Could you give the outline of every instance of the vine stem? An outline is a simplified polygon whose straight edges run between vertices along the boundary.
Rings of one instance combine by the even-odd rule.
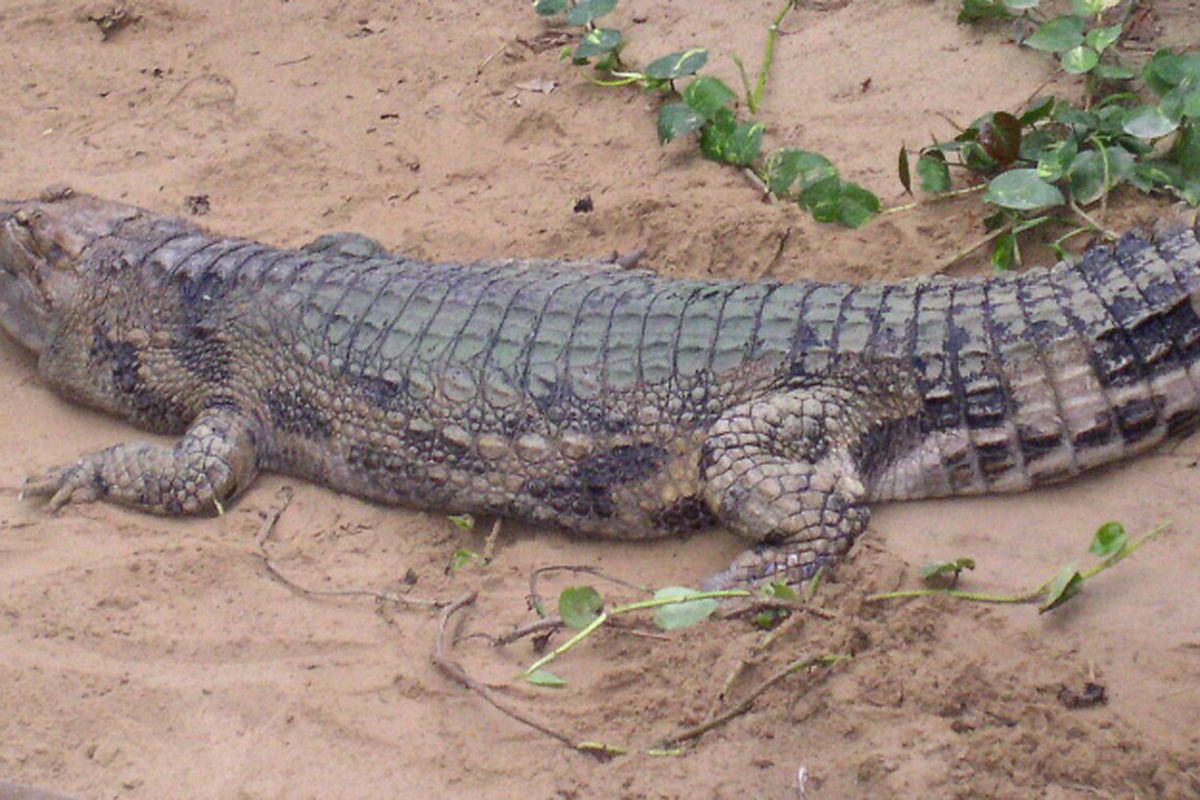
[[[945,596],[970,602],[997,604],[1025,604],[1041,600],[1054,580],[1053,576],[1033,590],[1013,595],[1002,595],[982,593],[951,589],[927,589],[909,590],[868,595],[865,599],[867,602],[935,596]],[[1079,573],[1080,578],[1085,581],[1110,568],[1131,555],[1144,545],[1153,540],[1170,528],[1173,522],[1168,520],[1154,527],[1139,539],[1104,559],[1094,566]]]
[[[567,652],[611,618],[636,611],[708,599],[737,598],[753,597],[751,590],[738,589],[703,592],[677,597],[648,599],[614,607],[609,611],[602,612],[568,640],[532,664],[516,676],[518,680],[527,679],[534,673]]]
[[[939,193],[928,198],[911,202],[906,204],[884,208],[879,212],[879,216],[911,210],[926,204],[949,199],[977,192],[987,188],[986,182],[976,185]]]
[[[747,103],[752,114],[757,113],[760,106],[766,83],[773,61],[776,42],[780,33],[780,26],[787,15],[795,7],[797,0],[786,0],[782,8],[769,26],[764,48],[763,62],[758,73],[757,78],[753,92],[747,94]]]

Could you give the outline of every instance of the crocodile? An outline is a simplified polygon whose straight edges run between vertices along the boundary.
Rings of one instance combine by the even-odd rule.
[[[47,497],[50,508],[101,499],[168,516],[219,512],[264,470],[286,473],[381,503],[512,518],[588,534],[635,539],[723,526],[749,539],[747,550],[703,584],[711,588],[779,581],[801,584],[838,559],[867,525],[870,505],[884,501],[1023,490],[1131,456],[1194,429],[1200,420],[1200,246],[1196,220],[1090,247],[1077,262],[988,277],[911,279],[889,284],[669,279],[607,259],[432,262],[395,255],[365,237],[337,233],[295,250],[209,233],[186,220],[65,190],[30,200],[0,202],[0,327],[36,356],[43,381],[63,395],[176,439],[175,444],[123,443],[27,479],[24,494]]]

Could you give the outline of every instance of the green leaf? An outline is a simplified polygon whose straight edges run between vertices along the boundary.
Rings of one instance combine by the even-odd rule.
[[[737,126],[737,120],[733,111],[725,106],[716,110],[709,121],[701,129],[700,143],[701,151],[705,157],[718,162],[724,161],[724,154],[728,149],[733,133]]]
[[[1150,89],[1160,96],[1181,83],[1188,73],[1185,58],[1169,49],[1159,49],[1143,69],[1142,79]]]
[[[603,600],[600,595],[592,586],[580,586],[568,587],[559,595],[558,604],[559,614],[565,625],[575,630],[581,630],[593,622],[599,616],[603,609]]]
[[[613,11],[617,4],[617,0],[581,0],[567,12],[566,20],[568,24],[579,26],[587,25],[597,19]]]
[[[1171,148],[1167,154],[1167,158],[1179,167],[1181,174],[1181,184],[1185,185],[1190,182],[1200,180],[1200,121],[1192,121],[1183,126],[1177,135]]]
[[[753,121],[738,123],[732,111],[725,107],[719,107],[714,113],[712,118],[701,130],[701,151],[708,158],[719,162],[740,165],[751,164],[759,155],[764,128],[761,123]]]
[[[992,158],[978,142],[971,141],[963,144],[960,152],[965,165],[972,171],[979,174],[985,174],[991,172],[997,165],[996,161]]]
[[[1113,25],[1115,26],[1096,28],[1088,31],[1085,36],[1085,43],[1097,51],[1101,53],[1118,40],[1121,33],[1122,25]]]
[[[1104,524],[1098,528],[1088,550],[1090,554],[1104,558],[1122,552],[1127,546],[1127,532],[1121,523],[1113,521]]]
[[[657,132],[660,143],[664,144],[680,136],[699,130],[705,123],[705,117],[692,108],[682,103],[673,103],[662,106],[659,112],[657,123]]]
[[[1181,105],[1181,113],[1183,117],[1187,117],[1195,119],[1200,119],[1200,88],[1194,88],[1182,96]]]
[[[1042,153],[1037,165],[1037,174],[1039,178],[1050,183],[1056,182],[1066,174],[1078,153],[1078,145],[1074,139],[1066,139],[1066,140],[1052,144]]]
[[[455,572],[473,561],[482,561],[482,556],[475,552],[461,547],[452,554],[448,567],[450,572]]]
[[[714,598],[704,599],[661,606],[655,609],[654,618],[655,624],[661,629],[667,631],[690,626],[702,621],[712,614],[720,606]],[[700,593],[693,589],[682,587],[666,587],[655,592],[654,599],[659,600],[691,597]]]
[[[754,627],[763,630],[771,630],[779,626],[790,614],[786,609],[773,608],[763,610],[754,615],[751,621]]]
[[[1065,71],[1070,74],[1084,74],[1090,71],[1099,64],[1099,53],[1094,49],[1086,45],[1081,45],[1064,52],[1061,56],[1060,61]]]
[[[779,149],[771,152],[766,161],[765,169],[768,189],[774,195],[781,196],[789,191],[799,177],[799,193],[815,183],[837,174],[837,170],[828,159],[817,153],[796,149]]]
[[[597,28],[590,31],[583,37],[573,53],[573,58],[577,61],[584,60],[613,51],[620,45],[622,36],[620,30],[609,28]]]
[[[1133,174],[1129,180],[1140,191],[1147,193],[1160,188],[1170,188],[1182,186],[1184,181],[1181,169],[1176,164],[1160,160],[1137,163]]]
[[[999,164],[1007,164],[1012,162],[1020,152],[1021,134],[1021,123],[1014,115],[1001,111],[993,114],[987,119],[981,122],[977,140],[987,154]]]
[[[996,271],[1007,271],[1011,269],[1016,259],[1017,247],[1015,234],[1010,230],[998,237],[994,245],[991,256],[991,263]]]
[[[646,67],[645,74],[650,78],[658,80],[672,80],[693,74],[703,67],[707,60],[707,51],[700,48],[694,48],[689,50],[673,53],[655,60]]]
[[[711,119],[718,109],[727,106],[737,95],[722,81],[714,77],[706,76],[700,76],[693,81],[684,89],[683,96],[685,104],[700,114],[706,119]]]
[[[858,228],[881,210],[882,204],[878,197],[873,193],[861,186],[851,182],[843,182],[841,188],[838,211],[838,222],[850,228]]]
[[[1022,126],[1030,126],[1050,116],[1053,111],[1057,100],[1052,96],[1048,96],[1034,101],[1022,115],[1018,119]]]
[[[983,222],[985,230],[990,233],[995,231],[1011,222],[1015,216],[1009,212],[1004,210],[1000,210],[984,218]]]
[[[833,174],[812,183],[800,193],[797,201],[801,207],[811,211],[815,219],[822,222],[835,222],[838,217],[838,209],[842,182],[837,175]]]
[[[1131,109],[1124,115],[1122,127],[1126,133],[1142,139],[1151,140],[1167,135],[1177,129],[1179,122],[1173,122],[1157,107],[1144,105]]]
[[[931,194],[939,194],[950,191],[950,169],[947,165],[945,156],[933,149],[917,159],[917,177],[920,181],[920,189]]]
[[[836,222],[852,228],[859,227],[881,209],[881,203],[875,195],[859,185],[843,181],[834,174],[809,184],[797,197],[800,206],[811,211],[817,221],[830,223]]]
[[[1063,204],[1065,199],[1059,189],[1038,177],[1036,169],[1014,169],[999,175],[990,182],[983,199],[1001,207],[1016,210],[1034,210]]]
[[[926,582],[942,577],[949,577],[956,578],[964,570],[973,570],[977,564],[973,558],[965,557],[950,561],[935,562],[922,566],[919,570],[919,577]]]
[[[1109,81],[1121,81],[1130,79],[1135,77],[1135,73],[1127,68],[1118,65],[1104,64],[1099,64],[1092,70],[1092,74],[1098,78]]]
[[[1073,563],[1063,568],[1056,576],[1048,588],[1043,602],[1039,607],[1039,613],[1045,613],[1060,606],[1079,593],[1083,587],[1083,578]]]
[[[907,194],[913,194],[912,187],[910,167],[907,148],[903,144],[898,153],[898,177]]]
[[[783,582],[772,582],[763,587],[762,594],[769,598],[790,601],[799,599],[799,594],[790,586]]]
[[[1020,13],[1037,8],[1040,4],[1040,0],[1003,0],[1004,6],[1014,13]]]
[[[1117,5],[1122,0],[1071,0],[1071,6],[1073,13],[1080,15],[1091,16],[1101,15],[1104,11]]]
[[[1007,18],[1011,15],[1005,4],[996,0],[963,0],[961,9],[957,17],[957,22],[961,24],[980,21],[988,19]]]
[[[1077,203],[1086,205],[1097,200],[1107,192],[1125,180],[1133,172],[1134,158],[1120,147],[1105,148],[1103,153],[1094,149],[1085,150],[1075,158],[1067,174],[1071,194]],[[1105,162],[1107,158],[1108,180],[1105,184]]]
[[[536,0],[534,5],[536,13],[543,16],[551,16],[560,12],[566,8],[567,0]]]
[[[1052,117],[1057,121],[1072,128],[1073,135],[1080,139],[1084,139],[1099,126],[1100,120],[1095,114],[1075,108],[1066,103],[1057,105]]]
[[[460,515],[451,515],[447,516],[447,520],[462,530],[470,531],[474,529],[475,525],[475,520],[471,514],[462,514]]]
[[[1085,20],[1078,16],[1059,16],[1051,19],[1039,26],[1037,30],[1024,41],[1025,45],[1041,51],[1060,53],[1078,46],[1083,42],[1083,33],[1085,26]]]
[[[735,165],[748,165],[758,158],[761,151],[761,142],[765,129],[762,123],[750,120],[739,124],[731,135],[727,152],[722,160]]]
[[[538,686],[552,688],[560,688],[566,686],[566,681],[545,669],[539,669],[524,677],[528,683]]]

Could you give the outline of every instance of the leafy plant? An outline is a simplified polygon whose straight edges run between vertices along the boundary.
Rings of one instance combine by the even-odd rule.
[[[619,28],[599,27],[595,21],[615,10],[616,0],[536,0],[535,11],[544,16],[564,15],[566,24],[583,28],[579,41],[561,52],[564,59],[570,59],[593,84],[609,87],[633,85],[673,98],[660,107],[656,127],[661,145],[684,136],[695,135],[702,155],[716,162],[751,170],[772,195],[796,203],[822,222],[837,222],[850,227],[859,227],[882,209],[879,198],[859,184],[843,180],[830,162],[819,154],[787,147],[763,154],[763,141],[766,131],[762,122],[739,114],[742,103],[754,115],[760,107],[782,20],[795,5],[795,0],[787,0],[769,27],[761,69],[752,88],[740,58],[733,57],[743,79],[743,97],[718,78],[698,74],[708,61],[708,50],[693,47],[657,58],[640,70],[625,64],[620,56],[628,40]],[[689,79],[681,91],[676,82]]]
[[[564,625],[576,631],[570,639],[522,671],[517,678],[540,686],[561,687],[566,683],[544,667],[577,645],[612,618],[644,610],[653,610],[655,624],[660,630],[669,631],[691,626],[708,618],[718,607],[718,599],[732,597],[745,598],[754,596],[750,590],[740,589],[703,592],[684,587],[667,587],[657,590],[651,599],[617,605],[606,610],[604,600],[598,591],[590,586],[574,586],[561,591],[558,601],[559,614]],[[777,596],[769,591],[765,596]]]
[[[1037,25],[1022,44],[1054,55],[1065,72],[1085,76],[1085,95],[1080,105],[1057,97],[1036,98],[1017,114],[1001,111],[988,112],[968,125],[951,141],[933,143],[920,150],[915,171],[922,191],[943,194],[952,187],[951,168],[986,181],[983,199],[998,209],[985,221],[994,238],[992,262],[1000,270],[1020,262],[1019,234],[1051,221],[1066,222],[1071,228],[1050,246],[1063,258],[1062,242],[1080,232],[1104,229],[1084,208],[1104,202],[1115,187],[1127,184],[1144,193],[1166,193],[1200,206],[1200,53],[1182,54],[1160,49],[1138,74],[1120,61],[1114,46],[1120,41],[1126,19],[1104,25],[1105,14],[1120,4],[1115,0],[1072,0],[1069,14],[1042,16],[1039,0],[963,0],[959,20],[963,22],[1022,17]],[[900,152],[900,179],[905,188],[912,191],[907,152]]]
[[[1108,522],[1098,528],[1088,548],[1088,553],[1099,558],[1099,562],[1082,572],[1076,563],[1069,563],[1034,589],[1016,594],[992,594],[960,590],[955,588],[932,588],[884,593],[867,596],[868,601],[890,600],[934,596],[946,596],[973,602],[1009,604],[1022,604],[1037,603],[1039,614],[1056,609],[1081,592],[1087,581],[1119,563],[1145,544],[1152,541],[1168,529],[1171,523],[1165,522],[1152,529],[1135,542],[1130,542],[1124,526],[1117,522]],[[963,569],[973,569],[976,562],[968,557],[951,561],[941,562],[921,568],[920,575],[926,582],[953,573],[955,577]]]

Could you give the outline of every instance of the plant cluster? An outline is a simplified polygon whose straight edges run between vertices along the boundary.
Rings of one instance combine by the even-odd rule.
[[[951,168],[961,169],[987,184],[983,199],[1000,209],[985,221],[998,234],[991,258],[996,267],[1004,270],[1020,259],[1016,235],[1050,221],[1071,222],[1071,230],[1051,245],[1062,258],[1061,242],[1082,231],[1104,230],[1084,209],[1107,198],[1112,189],[1125,183],[1144,193],[1168,193],[1193,205],[1200,205],[1200,53],[1181,54],[1161,49],[1137,72],[1122,63],[1114,47],[1123,35],[1127,18],[1106,26],[1105,15],[1119,5],[1121,0],[1070,0],[1071,13],[1047,17],[1039,12],[1040,0],[963,0],[959,21],[970,22],[1004,17],[1035,24],[1021,44],[1054,55],[1065,72],[1085,76],[1085,94],[1080,104],[1052,96],[1034,99],[1021,112],[992,111],[971,122],[952,141],[936,142],[921,149],[915,169],[921,189],[936,195],[951,190]],[[912,191],[907,153],[901,150],[900,181]],[[1086,224],[1078,225],[1053,209],[1068,209]]]
[[[796,1],[787,0],[769,28],[762,66],[752,87],[741,60],[734,56],[743,83],[741,96],[717,77],[697,75],[708,62],[708,51],[698,47],[667,54],[638,69],[625,64],[620,57],[627,41],[619,28],[598,26],[596,21],[614,11],[618,0],[535,0],[535,11],[542,16],[565,15],[565,24],[582,28],[580,41],[563,49],[563,56],[582,69],[587,80],[602,86],[634,85],[675,98],[660,107],[657,123],[658,139],[664,144],[684,135],[696,135],[703,156],[714,161],[751,170],[772,196],[796,202],[820,221],[859,227],[882,209],[879,198],[861,185],[842,179],[831,161],[816,152],[783,147],[764,154],[762,145],[765,129],[760,121],[738,114],[743,103],[752,115],[759,110],[781,23]],[[681,92],[676,82],[688,79]]]
[[[1044,14],[1041,0],[961,0],[960,23],[1010,19],[1030,30],[1021,45],[1053,55],[1064,72],[1083,77],[1086,91],[1080,103],[1053,96],[1037,98],[1016,113],[998,109],[980,116],[949,141],[935,141],[919,150],[914,171],[906,147],[899,154],[899,178],[907,191],[913,190],[913,171],[920,189],[937,197],[952,193],[952,170],[961,170],[997,211],[987,218],[994,266],[1003,270],[1020,261],[1019,234],[1049,222],[1067,223],[1069,230],[1050,245],[1061,258],[1063,241],[1084,231],[1108,232],[1084,209],[1106,201],[1113,188],[1125,184],[1145,193],[1164,193],[1200,206],[1200,55],[1159,50],[1139,71],[1122,62],[1116,47],[1125,33],[1133,3],[1115,20],[1123,0],[1070,0],[1068,14]],[[589,81],[605,87],[635,85],[670,97],[658,110],[657,137],[664,144],[682,136],[695,135],[702,155],[714,161],[750,170],[772,196],[796,202],[818,220],[857,227],[882,210],[878,197],[858,184],[843,179],[828,158],[806,149],[782,148],[763,153],[764,125],[753,117],[760,107],[780,25],[796,0],[787,0],[769,27],[761,66],[753,86],[739,57],[733,57],[743,81],[741,95],[717,77],[699,74],[708,61],[708,50],[696,47],[664,55],[637,69],[621,61],[627,38],[618,27],[602,27],[597,21],[615,11],[618,0],[534,0],[538,15],[563,17],[566,25],[580,27],[580,40],[562,51]]]

